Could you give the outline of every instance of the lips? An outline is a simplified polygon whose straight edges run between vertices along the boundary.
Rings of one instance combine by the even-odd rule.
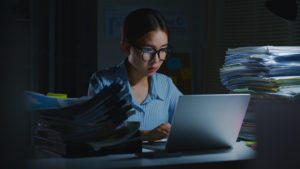
[[[152,67],[147,69],[149,70],[148,71],[150,72],[154,72],[158,69],[156,67]]]

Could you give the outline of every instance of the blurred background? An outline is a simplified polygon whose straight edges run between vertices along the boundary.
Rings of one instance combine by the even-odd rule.
[[[70,97],[78,97],[86,95],[90,76],[94,71],[118,64],[125,58],[119,47],[121,22],[129,12],[139,7],[148,7],[160,10],[166,17],[171,30],[170,40],[174,53],[181,53],[185,60],[182,64],[188,68],[185,78],[190,81],[188,90],[182,89],[184,93],[223,93],[228,91],[220,84],[219,75],[219,69],[224,62],[225,51],[229,48],[248,46],[281,45],[300,45],[300,26],[299,17],[294,22],[289,22],[274,15],[264,6],[265,0],[203,0],[199,1],[187,0],[113,0],[91,0],[87,1],[81,0],[13,0],[1,6],[1,13],[10,17],[10,21],[15,23],[13,36],[17,43],[12,43],[7,47],[15,51],[16,55],[23,58],[21,65],[25,80],[24,89],[44,93],[50,92],[65,93]],[[171,78],[176,81],[176,77]]]

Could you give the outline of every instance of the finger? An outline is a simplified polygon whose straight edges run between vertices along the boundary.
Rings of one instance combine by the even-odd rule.
[[[158,130],[157,130],[163,137],[167,137],[169,132],[166,130],[162,128],[158,128]]]
[[[162,133],[156,130],[153,130],[153,131],[149,133],[149,136],[148,141],[154,141],[162,139],[164,136]]]
[[[165,131],[161,132],[163,133],[163,136],[164,138],[168,136],[169,134],[169,132]]]
[[[161,130],[163,134],[164,133],[166,135],[170,134],[169,133],[169,129],[163,129]]]
[[[159,130],[159,131],[162,135],[163,137],[167,137],[169,132],[165,130]]]
[[[162,126],[166,128],[170,128],[171,127],[170,123],[163,123]]]
[[[171,127],[169,123],[164,123],[162,124],[158,127],[168,132],[170,131],[170,127]]]
[[[171,128],[171,127],[170,123],[167,123],[166,126],[166,130],[169,132]]]
[[[171,123],[162,123],[161,126],[166,126],[166,127],[171,125],[169,124]]]

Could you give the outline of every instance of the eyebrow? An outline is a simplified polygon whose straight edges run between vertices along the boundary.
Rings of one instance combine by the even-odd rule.
[[[145,44],[144,47],[150,47],[156,49],[155,46],[149,44]],[[164,47],[169,46],[167,45],[169,44],[165,44],[163,45],[159,48]]]

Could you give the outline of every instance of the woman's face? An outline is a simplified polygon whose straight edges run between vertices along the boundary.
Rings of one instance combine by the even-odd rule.
[[[131,47],[129,57],[128,55],[128,60],[129,62],[137,72],[143,75],[148,77],[153,75],[160,67],[162,65],[163,61],[159,59],[158,54],[157,54],[148,61],[143,60],[142,52],[140,49],[152,50],[154,49],[157,51],[164,48],[167,48],[168,42],[168,37],[166,33],[163,31],[159,30],[157,31],[151,31],[146,34],[140,39],[137,41],[138,49],[135,47]]]

